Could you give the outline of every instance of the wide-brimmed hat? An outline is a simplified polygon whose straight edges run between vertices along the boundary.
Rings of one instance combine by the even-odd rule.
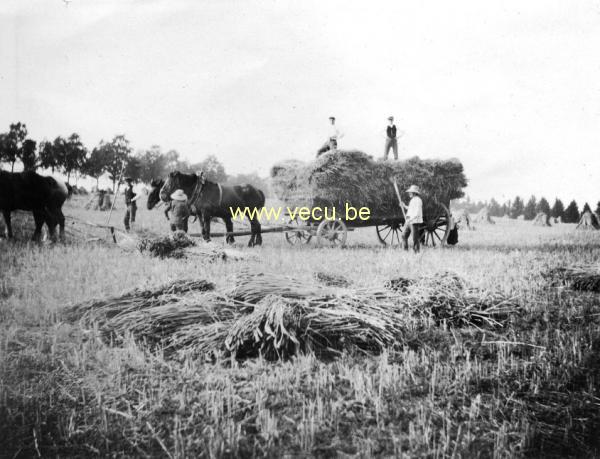
[[[391,121],[395,120],[394,119],[394,117],[393,116],[389,116],[387,119]]]
[[[124,180],[127,182],[133,181],[133,180],[132,178],[128,176],[129,177],[125,177]]]
[[[173,193],[170,196],[172,200],[181,201],[185,201],[187,200],[187,196],[182,189],[178,189]]]
[[[406,191],[409,193],[421,194],[421,192],[418,186],[414,185],[411,185]]]
[[[334,116],[330,116],[329,119],[331,119],[335,120],[335,117]]]

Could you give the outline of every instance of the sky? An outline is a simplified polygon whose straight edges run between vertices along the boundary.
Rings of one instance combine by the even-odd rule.
[[[460,158],[470,183],[466,192],[474,199],[509,199],[517,195],[597,202],[600,198],[600,0],[571,2],[544,0],[377,2],[333,1],[251,1],[2,0],[0,10],[0,131],[17,121],[25,122],[31,138],[41,140],[78,133],[89,149],[117,134],[125,134],[136,151],[157,144],[165,150],[175,149],[192,163],[214,153],[232,174],[256,171],[265,177],[274,163],[291,158],[309,161],[325,140],[329,115],[335,115],[344,134],[340,149],[359,149],[375,156],[382,156],[388,115],[393,115],[404,135],[399,142],[400,157]]]

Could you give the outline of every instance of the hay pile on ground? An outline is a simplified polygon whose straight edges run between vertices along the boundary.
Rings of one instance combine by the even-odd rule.
[[[534,226],[551,226],[550,221],[550,216],[543,212],[539,212],[536,216],[533,222]]]
[[[575,290],[583,291],[600,292],[600,265],[595,264],[589,265],[582,265],[564,266],[552,268],[542,273],[543,277],[549,280],[552,286],[563,286]]]
[[[582,214],[577,226],[576,225],[576,229],[592,230],[596,230],[600,229],[600,224],[596,215],[589,211],[587,211]]]
[[[484,207],[472,218],[473,222],[492,224],[495,224],[495,221],[491,218],[489,210],[489,208],[485,207]]]
[[[338,151],[325,153],[310,163],[304,163],[297,161],[287,161],[276,164],[271,171],[271,184],[277,198],[292,206],[310,206],[335,207],[339,212],[343,211],[345,203],[357,207],[370,207],[372,217],[396,215],[402,215],[391,179],[396,179],[401,192],[413,184],[419,185],[423,192],[425,214],[439,215],[439,202],[448,206],[451,199],[457,199],[464,195],[462,190],[467,184],[462,165],[458,160],[423,160],[415,157],[405,161],[376,161],[361,151]]]
[[[469,289],[461,278],[451,273],[441,273],[432,277],[410,280],[402,291],[376,288],[357,289],[321,286],[312,282],[274,274],[248,274],[241,275],[234,287],[221,293],[212,291],[213,285],[204,281],[182,282],[150,291],[136,291],[117,297],[89,302],[69,308],[65,316],[70,320],[80,320],[89,327],[97,326],[113,342],[120,342],[119,338],[130,334],[140,341],[159,346],[175,356],[200,355],[208,357],[226,357],[247,358],[261,355],[269,359],[283,358],[302,352],[313,352],[319,356],[335,356],[346,350],[377,354],[387,348],[405,344],[407,334],[419,327],[426,328],[440,324],[456,327],[472,326],[494,328],[501,327],[511,313],[517,310],[516,302],[501,295]]]
[[[138,248],[142,253],[147,252],[152,256],[157,257],[162,259],[167,258],[185,258],[185,249],[196,245],[194,241],[183,232],[178,231],[162,237],[142,238],[138,244]]]

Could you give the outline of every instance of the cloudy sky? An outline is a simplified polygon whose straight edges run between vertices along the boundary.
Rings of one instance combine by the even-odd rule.
[[[209,1],[39,0],[4,0],[0,6],[0,128],[6,131],[10,122],[25,121],[32,137],[38,140],[78,132],[88,148],[123,132],[138,150],[158,143],[164,150],[174,148],[192,162],[216,153],[230,173],[257,171],[264,176],[275,161],[291,158],[310,160],[326,136],[327,116],[334,114],[345,134],[341,148],[356,148],[381,156],[387,115],[393,114],[405,135],[400,142],[401,156],[460,157],[470,180],[468,193],[476,199],[508,199],[517,194],[600,201],[600,0],[571,2],[550,0],[421,2],[283,1]]]

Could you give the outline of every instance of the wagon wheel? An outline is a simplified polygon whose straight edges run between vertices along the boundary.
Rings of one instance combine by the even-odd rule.
[[[398,220],[391,222],[388,224],[380,226],[378,225],[376,226],[377,236],[380,242],[384,245],[397,246],[401,245],[402,226],[402,222]]]
[[[312,238],[312,234],[308,231],[304,229],[300,229],[301,226],[305,226],[295,218],[290,220],[288,223],[289,226],[299,226],[298,230],[292,230],[284,232],[286,240],[289,244],[294,245],[308,244]]]
[[[437,216],[430,218],[426,218],[426,221],[423,225],[421,231],[421,244],[434,247],[445,245],[448,236],[451,229],[451,215],[446,205],[440,204],[443,213]]]
[[[347,225],[341,220],[324,220],[319,225],[317,229],[317,240],[320,245],[324,245],[328,244],[337,247],[343,247],[347,238]]]

